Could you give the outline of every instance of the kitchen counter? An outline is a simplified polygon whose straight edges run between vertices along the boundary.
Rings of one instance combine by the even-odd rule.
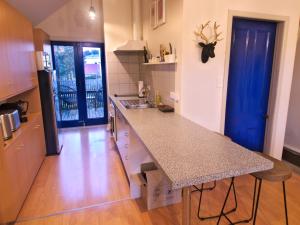
[[[110,98],[143,143],[156,163],[169,179],[173,189],[181,188],[226,178],[234,177],[255,172],[271,169],[273,167],[273,163],[256,154],[197,124],[175,113],[163,113],[154,108],[150,109],[125,109],[118,100],[130,98],[118,98],[111,96]]]

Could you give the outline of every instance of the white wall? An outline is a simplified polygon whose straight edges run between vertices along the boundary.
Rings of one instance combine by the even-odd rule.
[[[287,124],[285,140],[285,145],[289,148],[300,153],[300,97],[300,44],[300,37],[299,35],[298,40],[297,49],[295,62],[293,80],[291,94],[289,110]]]
[[[266,14],[270,14],[289,17],[289,21],[286,44],[284,53],[284,65],[280,70],[280,76],[276,103],[276,107],[274,125],[274,131],[272,135],[272,143],[270,148],[265,151],[281,159],[285,129],[291,83],[292,79],[294,58],[299,20],[300,10],[300,1],[296,0],[289,0],[285,1],[279,0],[246,0],[242,1],[236,0],[222,0],[224,1],[213,0],[209,2],[202,0],[185,0],[183,10],[183,28],[181,32],[183,33],[182,60],[181,89],[181,113],[186,117],[210,129],[222,132],[222,121],[223,79],[227,71],[225,71],[225,64],[226,42],[229,10],[235,10]],[[221,25],[220,29],[223,33],[224,40],[217,44],[216,49],[216,58],[212,59],[206,64],[202,64],[200,60],[200,51],[193,39],[195,38],[193,33],[197,25],[205,22],[209,20],[215,20]]]
[[[94,0],[93,2],[96,12],[96,20],[89,20],[88,14],[91,2],[86,0],[71,0],[64,5],[36,26],[37,27],[42,29],[50,35],[51,40],[68,41],[81,41],[102,42],[104,41],[103,20],[102,0]]]
[[[132,4],[131,0],[103,0],[104,33],[105,38],[107,70],[108,90],[109,94],[124,94],[124,95],[137,93],[137,83],[140,78],[140,67],[139,69],[140,58],[136,55],[117,55],[113,52],[115,49],[129,40],[132,40],[133,36],[132,13]]]
[[[106,47],[106,52],[112,52],[117,47],[121,45],[128,40],[132,40],[132,9],[132,5],[131,0],[103,0],[103,6],[104,28],[104,32]]]
[[[168,104],[173,105],[169,98],[170,92],[175,90],[175,77],[179,77],[178,66],[157,66],[146,67],[141,65],[137,70],[137,64],[143,62],[143,57],[136,58],[134,55],[116,55],[113,50],[127,41],[132,39],[132,9],[131,0],[125,0],[121,1],[113,0],[103,0],[105,41],[106,45],[107,73],[110,94],[118,93],[119,94],[131,94],[137,92],[137,81],[141,79],[147,84],[151,85],[152,95],[155,90],[159,90],[164,102]],[[160,27],[154,30],[150,27],[150,8],[151,0],[141,0],[143,5],[142,9],[143,15],[143,32],[144,40],[147,40],[150,49],[154,55],[159,55],[159,48],[160,44],[168,45],[170,41],[175,47],[178,53],[180,52],[181,42],[181,30],[180,26],[182,17],[182,0],[167,0],[167,24]]]
[[[144,6],[143,10],[144,14],[144,20],[143,24],[144,38],[148,43],[150,49],[154,54],[158,53],[159,44],[167,44],[171,42],[176,46],[178,57],[178,64],[174,70],[175,78],[174,90],[180,94],[181,101],[176,105],[176,111],[191,120],[210,129],[221,132],[224,121],[223,108],[224,98],[223,94],[224,90],[224,77],[228,73],[225,69],[227,42],[227,35],[229,11],[232,10],[286,17],[288,18],[286,38],[282,54],[282,65],[279,69],[279,76],[276,96],[275,107],[272,117],[272,127],[270,143],[265,151],[278,158],[281,158],[286,124],[290,91],[292,78],[300,11],[300,1],[296,0],[288,0],[284,1],[280,0],[246,0],[242,1],[238,0],[213,0],[208,2],[203,0],[166,0],[167,4],[167,23],[156,30],[152,30],[149,26],[149,8],[150,0],[143,0]],[[131,10],[131,0],[125,0],[121,1],[113,0],[104,0],[104,20],[105,38],[107,49],[109,53],[116,47],[120,45],[127,40],[132,39]],[[221,25],[220,29],[223,33],[222,35],[224,39],[216,47],[216,58],[212,59],[206,64],[202,63],[200,57],[200,50],[195,40],[194,31],[198,25],[209,20],[216,21]],[[111,67],[108,62],[108,79],[109,79]]]
[[[170,98],[170,91],[180,93],[180,70],[182,61],[181,58],[182,36],[182,19],[183,0],[166,0],[166,24],[163,25],[155,29],[152,29],[150,21],[150,9],[152,0],[143,0],[143,34],[144,40],[146,40],[149,48],[153,56],[159,56],[160,44],[164,45],[168,48],[170,42],[176,50],[178,63],[175,65],[144,66],[141,70],[142,72],[142,77],[144,81],[152,86],[152,95],[154,95],[155,91],[159,91],[159,93],[162,97],[163,103],[168,104],[173,106],[174,102]],[[175,104],[177,113],[179,110],[179,104]]]

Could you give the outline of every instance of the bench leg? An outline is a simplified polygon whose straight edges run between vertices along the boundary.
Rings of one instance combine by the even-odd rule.
[[[198,214],[197,212],[198,219],[203,220],[207,220],[219,218],[220,215],[217,215],[205,217],[200,215],[201,213],[201,208],[203,193],[203,191],[209,191],[213,190],[216,186],[216,181],[214,181],[214,186],[210,188],[204,188],[204,184],[201,185],[201,189],[197,188],[196,192],[197,191],[200,191],[200,195],[198,207]],[[237,199],[235,185],[233,182],[233,192],[234,196],[235,204],[234,208],[233,208],[223,214],[228,215],[236,211],[237,207]]]
[[[284,202],[285,211],[286,225],[288,225],[288,214],[287,205],[286,194],[285,181],[282,182],[283,188]]]
[[[259,204],[260,196],[261,189],[262,185],[262,179],[258,179],[259,181],[258,193],[256,205],[254,214],[254,218],[253,225],[257,224],[256,223],[257,213]]]
[[[231,222],[224,211],[226,205],[230,194],[231,190],[234,186],[234,178],[235,180],[234,176],[232,179],[231,177],[231,182],[228,190],[226,196],[221,212],[218,219],[217,225],[219,225],[222,217],[224,216],[228,221],[228,223],[229,221],[231,225],[232,224]]]
[[[182,192],[183,196],[182,203],[182,225],[191,225],[191,187],[184,187]]]

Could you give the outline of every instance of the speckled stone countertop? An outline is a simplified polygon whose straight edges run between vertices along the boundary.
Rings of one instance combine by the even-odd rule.
[[[150,154],[161,169],[170,180],[173,189],[219,180],[265,170],[273,168],[273,163],[211,131],[175,113],[163,113],[156,109],[125,109],[118,100],[130,98],[118,98],[110,96],[110,98],[114,103],[147,148]]]

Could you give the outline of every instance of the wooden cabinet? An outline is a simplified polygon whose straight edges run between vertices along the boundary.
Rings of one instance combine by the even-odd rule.
[[[14,138],[4,143],[7,145],[0,149],[0,181],[1,179],[0,188],[0,224],[15,221],[18,214],[24,202],[32,184],[36,176],[45,156],[45,146],[44,142],[42,118],[41,114],[34,114],[29,117],[29,121],[25,124],[14,134]]]
[[[0,99],[4,97],[4,96],[11,95],[13,90],[12,89],[11,85],[12,81],[11,76],[8,76],[9,72],[9,68],[7,64],[8,62],[8,32],[9,34],[8,24],[6,20],[7,16],[6,15],[6,11],[5,7],[0,7],[0,30],[1,28],[0,37],[0,50],[1,48],[0,55],[0,81],[1,79],[0,86]],[[2,4],[3,1],[2,0],[0,4]]]
[[[2,172],[0,190],[1,188],[1,193],[6,193],[1,196],[1,201],[0,222],[7,222],[14,221],[17,214],[20,210],[27,193],[30,187],[28,181],[27,166],[26,153],[24,150],[24,138],[17,140],[14,145],[10,146],[4,151],[2,152],[1,163],[2,161],[1,172]]]
[[[50,37],[46,32],[39,28],[34,28],[33,32],[34,36],[34,43],[35,49],[36,51],[40,51],[47,52],[50,56],[51,54],[51,44]]]
[[[0,224],[7,223],[15,221],[25,199],[42,163],[45,156],[45,141],[40,103],[39,90],[37,87],[37,71],[35,61],[35,52],[33,40],[33,30],[31,22],[5,1],[0,1],[0,102],[4,101],[13,102],[17,101],[21,99],[29,102],[29,119],[27,123],[23,123],[19,129],[13,133],[13,138],[7,141],[3,141],[0,134]]]
[[[12,7],[5,1],[0,1],[0,77],[0,101],[21,93],[34,87],[35,85],[34,80],[37,75],[36,74],[35,56],[33,40],[33,33],[32,24],[25,17]]]

